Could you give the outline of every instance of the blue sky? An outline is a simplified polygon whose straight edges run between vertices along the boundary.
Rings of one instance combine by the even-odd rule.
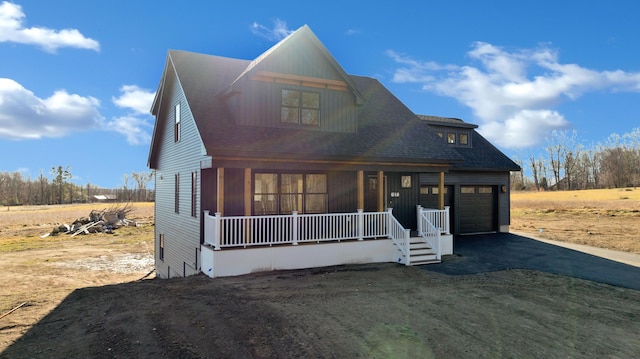
[[[148,170],[146,166],[153,123],[149,110],[169,48],[243,59],[253,59],[294,30],[307,23],[348,74],[376,77],[417,114],[457,117],[479,125],[479,131],[510,156],[543,152],[552,130],[574,130],[586,146],[605,141],[611,133],[625,134],[640,126],[640,40],[640,1],[394,1],[392,5],[370,1],[276,2],[247,1],[238,2],[137,0],[51,1],[0,1],[0,154],[0,172],[18,171],[35,179],[42,172],[48,176],[52,166],[69,166],[76,183],[121,188],[123,175]]]

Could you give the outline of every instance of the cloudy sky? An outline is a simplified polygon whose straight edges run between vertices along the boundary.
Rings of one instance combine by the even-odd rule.
[[[285,1],[267,5],[259,1],[220,3],[202,0],[177,2],[144,0],[46,1],[0,1],[0,152],[0,172],[20,171],[26,176],[48,175],[52,166],[69,166],[75,182],[110,187],[121,187],[123,175],[147,170],[146,166],[154,119],[148,114],[169,48],[243,59],[253,59],[295,29],[307,23],[348,73],[377,78],[416,113],[460,118],[478,125],[481,133],[509,155],[543,150],[552,130],[573,130],[586,145],[602,142],[612,133],[624,134],[640,126],[640,62],[636,59],[640,49],[640,4],[633,1],[556,1],[463,1],[433,2],[397,1],[391,6],[366,2],[327,1],[299,7],[299,2]]]

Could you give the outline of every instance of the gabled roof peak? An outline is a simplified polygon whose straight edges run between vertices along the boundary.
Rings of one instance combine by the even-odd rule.
[[[309,26],[305,24],[291,33],[250,62],[243,72],[233,81],[229,87],[229,89],[233,88],[234,84],[249,73],[269,57],[280,50],[282,48],[300,41],[305,38],[319,49],[326,59],[336,70],[347,84],[357,98],[359,103],[364,102],[364,98],[352,81],[350,77],[339,64],[325,46],[313,32]]]

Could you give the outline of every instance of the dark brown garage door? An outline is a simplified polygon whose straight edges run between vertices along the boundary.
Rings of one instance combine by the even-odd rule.
[[[497,227],[497,188],[494,186],[460,186],[460,218],[459,220],[461,233],[468,233],[491,232],[496,231]]]

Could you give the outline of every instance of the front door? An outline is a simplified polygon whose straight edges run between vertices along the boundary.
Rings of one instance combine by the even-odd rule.
[[[387,173],[387,180],[388,184],[387,193],[388,198],[386,207],[393,208],[393,214],[398,221],[402,224],[405,229],[417,230],[416,210],[419,200],[419,179],[418,174],[410,173]]]

